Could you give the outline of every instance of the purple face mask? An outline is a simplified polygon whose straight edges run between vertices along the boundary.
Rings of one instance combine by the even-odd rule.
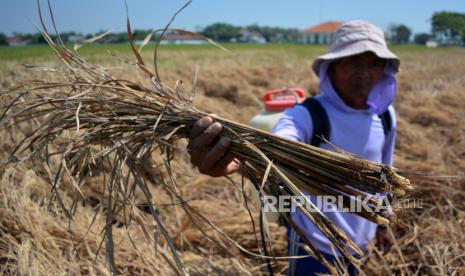
[[[320,89],[320,93],[329,97],[331,101],[339,107],[347,111],[354,112],[367,112],[375,114],[380,114],[385,111],[395,98],[397,89],[397,82],[395,78],[395,71],[388,63],[384,70],[384,74],[378,82],[374,86],[368,97],[367,103],[369,107],[367,110],[360,110],[354,109],[346,105],[342,99],[339,96],[332,85],[330,79],[327,74],[327,70],[331,61],[325,61],[321,64],[319,73],[320,83],[319,87]]]

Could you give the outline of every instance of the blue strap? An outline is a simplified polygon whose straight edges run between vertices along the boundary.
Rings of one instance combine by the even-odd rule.
[[[322,105],[313,97],[310,97],[300,104],[307,108],[312,120],[313,126],[313,132],[310,144],[316,147],[318,147],[325,139],[329,141],[330,137],[330,127],[328,115]]]
[[[387,136],[392,129],[392,120],[391,115],[388,108],[384,112],[378,115],[381,120],[382,123],[385,136]]]

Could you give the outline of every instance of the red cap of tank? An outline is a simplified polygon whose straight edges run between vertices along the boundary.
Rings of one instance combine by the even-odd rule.
[[[302,102],[304,98],[304,91],[300,88],[285,88],[281,89],[278,89],[265,92],[264,98],[265,104],[265,109],[268,111],[282,111],[293,106],[298,103]]]

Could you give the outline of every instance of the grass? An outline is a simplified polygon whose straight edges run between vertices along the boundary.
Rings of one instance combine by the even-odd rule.
[[[463,176],[465,169],[464,91],[465,81],[462,71],[457,69],[463,67],[465,50],[460,48],[445,48],[431,49],[413,46],[399,46],[392,49],[402,57],[402,70],[398,76],[398,95],[395,105],[398,116],[399,129],[396,147],[395,165],[404,171],[441,175],[457,175],[463,178],[413,178],[418,192],[411,197],[423,199],[424,209],[407,209],[398,223],[390,225],[397,239],[392,250],[385,256],[370,246],[368,263],[362,269],[369,275],[406,275],[431,274],[440,275],[463,274],[465,270],[465,236],[463,231],[465,214],[465,183]],[[70,224],[64,213],[49,201],[50,187],[45,168],[38,164],[25,163],[8,170],[0,170],[0,228],[3,232],[0,247],[1,261],[6,260],[0,271],[16,271],[27,274],[99,273],[105,273],[105,254],[94,254],[102,238],[98,230],[106,226],[105,213],[101,211],[94,224],[97,228],[87,233],[87,227],[92,221],[94,210],[106,202],[100,200],[106,193],[102,186],[105,181],[104,175],[98,172],[83,185],[83,194],[90,200],[76,207],[79,218]],[[225,117],[246,122],[262,108],[260,100],[263,90],[294,84],[315,93],[318,82],[309,69],[312,57],[324,51],[324,47],[293,45],[226,45],[234,54],[230,54],[206,45],[196,46],[162,46],[160,53],[161,76],[172,85],[178,79],[184,80],[187,91],[194,73],[195,65],[199,64],[197,106]],[[173,164],[180,194],[230,236],[250,251],[256,250],[258,245],[252,232],[249,216],[243,207],[243,196],[229,181],[200,176],[189,166],[187,153],[180,147],[175,150],[178,161]],[[214,233],[208,226],[203,227],[215,240],[207,239],[177,206],[172,206],[170,197],[155,182],[148,188],[160,197],[156,198],[160,211],[164,213],[169,232],[177,238],[173,241],[191,270],[204,275],[218,270],[226,274],[240,274],[250,271],[254,274],[262,274],[263,261],[249,258],[218,243]],[[163,268],[160,253],[155,255],[141,228],[145,227],[151,232],[153,222],[150,215],[141,211],[140,218],[141,225],[113,229],[120,249],[114,254],[119,269],[128,269],[128,273],[166,275],[170,271]],[[5,49],[18,58],[9,58],[0,71],[1,79],[11,84],[30,79],[56,80],[42,72],[20,69],[16,64],[49,61],[56,63],[55,57],[46,48],[32,47]],[[114,64],[113,60],[106,52],[109,46],[131,57],[128,45],[93,45],[84,47],[79,52],[104,64]],[[0,129],[2,161],[11,149],[13,143],[31,131],[30,125],[18,130]],[[285,235],[282,227],[271,224],[270,233],[276,256],[286,255]],[[115,62],[124,68],[114,72],[121,78],[139,81],[139,73],[121,62]],[[72,206],[72,187],[62,186],[65,206]],[[154,169],[162,160],[147,164],[147,174],[158,180]],[[285,275],[286,261],[275,261],[274,266]],[[143,196],[139,194],[135,206],[146,206],[153,203],[142,200]],[[133,239],[139,250],[134,250],[128,236]],[[150,58],[152,53],[147,48],[143,56]],[[231,178],[240,183],[238,175]],[[120,216],[115,225],[125,219]],[[77,245],[73,242],[81,240],[83,244]],[[34,167],[43,174],[35,174]]]
[[[264,56],[284,53],[298,57],[303,57],[312,58],[325,52],[328,45],[311,45],[289,44],[252,44],[230,43],[221,44],[233,53],[248,52],[257,52]],[[30,45],[22,47],[16,47],[0,46],[0,61],[10,61],[14,60],[20,62],[31,60],[43,60],[54,57],[54,54],[48,45]],[[209,44],[204,44],[200,45],[160,45],[160,53],[181,52],[185,54],[189,54],[195,61],[196,58],[203,58],[208,55],[217,51],[221,53],[221,50]],[[87,45],[78,50],[80,54],[91,59],[91,60],[102,55],[108,55],[108,51],[117,51],[126,56],[131,56],[131,50],[128,43],[122,44],[107,44],[109,45],[95,44]],[[431,48],[415,45],[396,45],[391,47],[394,52],[400,54],[404,53],[421,52],[432,53],[454,51],[460,50],[462,48],[451,48],[447,47]],[[144,54],[150,54],[153,50],[153,45],[148,44],[143,51]],[[74,45],[68,44],[69,49]],[[265,60],[269,64],[271,60]]]

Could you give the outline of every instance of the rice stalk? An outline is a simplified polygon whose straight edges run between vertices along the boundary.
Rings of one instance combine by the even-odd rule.
[[[66,68],[59,72],[66,80],[58,82],[40,80],[29,82],[13,88],[2,95],[14,98],[1,113],[0,126],[8,126],[36,120],[38,126],[20,142],[3,165],[7,165],[37,157],[46,162],[52,157],[59,156],[61,161],[58,170],[49,173],[54,196],[72,222],[76,204],[66,207],[58,192],[65,177],[72,178],[76,192],[74,201],[87,199],[80,191],[80,186],[96,164],[107,164],[111,172],[104,185],[108,194],[106,210],[107,224],[104,230],[109,271],[114,274],[118,273],[113,258],[112,221],[122,212],[130,211],[134,204],[134,189],[140,189],[149,203],[149,210],[157,229],[171,251],[172,256],[160,253],[178,275],[188,273],[155,207],[156,197],[150,193],[144,171],[144,162],[154,153],[160,154],[169,173],[164,187],[172,195],[191,218],[203,221],[245,254],[266,260],[281,258],[268,255],[271,246],[265,234],[261,236],[264,243],[265,254],[257,254],[247,251],[189,205],[177,192],[170,168],[175,141],[188,137],[191,128],[196,121],[209,114],[194,107],[192,102],[195,88],[189,94],[179,85],[173,89],[161,81],[156,63],[158,44],[169,25],[163,30],[154,53],[155,73],[149,69],[132,42],[132,34],[128,16],[127,25],[130,44],[136,59],[136,70],[142,70],[153,86],[147,87],[128,80],[116,79],[103,68],[88,62],[82,57],[66,48],[59,37],[50,8],[53,25],[58,38],[57,42],[52,40],[44,23],[41,10],[39,5],[42,34]],[[351,198],[367,194],[386,193],[402,196],[412,190],[409,180],[397,174],[396,169],[343,152],[332,152],[290,140],[224,118],[214,117],[215,121],[223,124],[223,135],[232,141],[230,151],[235,154],[241,163],[243,171],[262,195],[273,189],[276,195],[300,196],[305,199],[304,205],[298,207],[327,237],[341,253],[355,265],[360,265],[360,260],[352,256],[349,249],[363,256],[363,253],[344,231],[338,228],[309,200],[304,196],[303,191],[316,195],[341,195],[346,205]],[[358,215],[379,224],[387,224],[394,218],[391,212],[372,213],[363,210]],[[289,214],[283,214],[289,223],[309,246],[310,252],[323,261],[321,254],[303,237],[302,232],[289,218]],[[378,200],[372,198],[367,204],[372,207],[380,204]],[[334,268],[324,261],[334,274]],[[154,241],[154,250],[159,244]]]

